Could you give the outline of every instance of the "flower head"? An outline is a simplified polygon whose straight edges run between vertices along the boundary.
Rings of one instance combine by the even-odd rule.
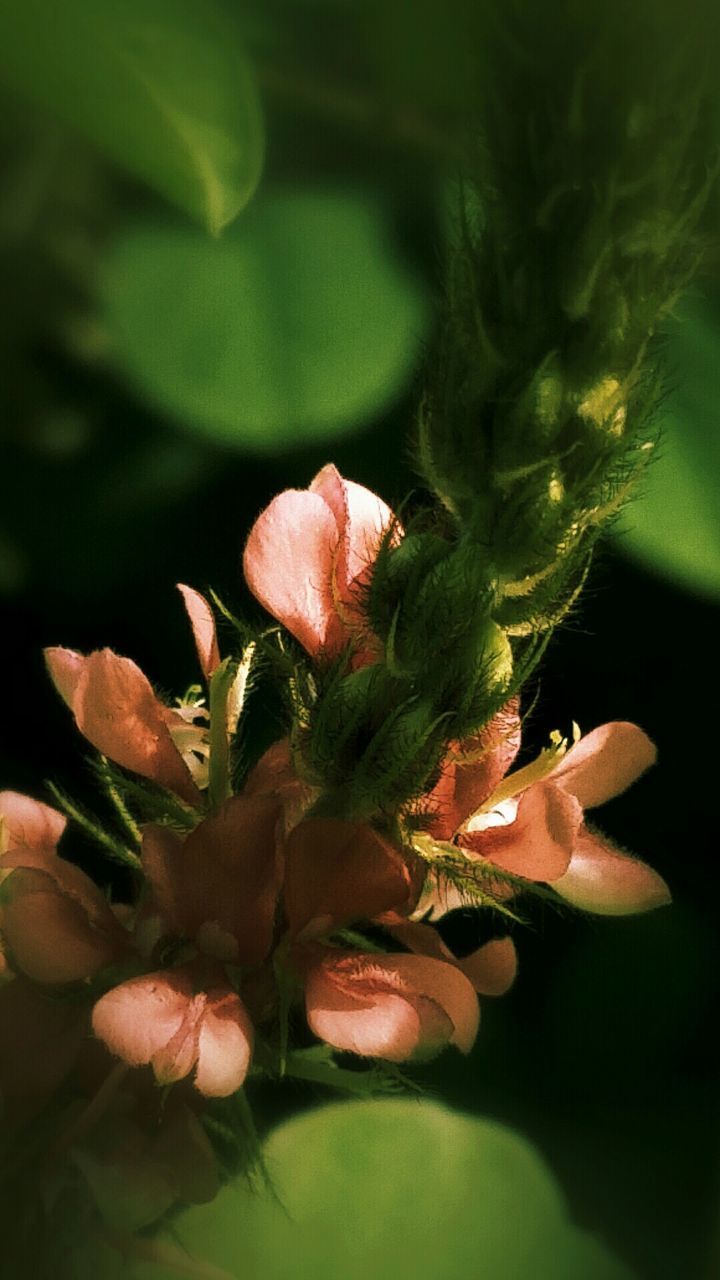
[[[552,746],[530,765],[502,777],[519,745],[518,707],[510,705],[486,728],[480,758],[450,760],[429,800],[434,809],[429,828],[434,838],[452,842],[471,862],[480,860],[523,879],[550,883],[555,892],[578,907],[601,914],[623,914],[648,910],[669,901],[669,892],[662,878],[643,862],[615,848],[609,840],[585,824],[584,813],[623,792],[655,761],[656,749],[641,729],[627,722],[612,722],[599,727],[569,748],[556,734]],[[434,884],[420,905],[441,913],[463,903],[451,887]]]
[[[93,1030],[112,1052],[131,1066],[150,1065],[159,1084],[174,1083],[194,1073],[194,1084],[200,1093],[213,1097],[227,1096],[241,1087],[249,1067],[253,1042],[252,1025],[240,998],[222,979],[204,989],[197,988],[191,970],[177,969],[147,974],[116,986],[96,1003],[92,1017]]]

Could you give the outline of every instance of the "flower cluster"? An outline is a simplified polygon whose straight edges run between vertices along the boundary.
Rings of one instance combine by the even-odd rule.
[[[569,746],[557,736],[536,761],[510,773],[520,747],[521,723],[515,695],[470,738],[450,743],[426,793],[410,795],[396,813],[356,820],[327,811],[321,782],[307,766],[296,725],[264,753],[236,787],[233,760],[254,644],[222,660],[212,610],[203,595],[182,586],[204,683],[173,708],[160,699],[135,663],[107,649],[86,656],[62,647],[47,650],[48,671],[86,739],[99,755],[100,774],[128,838],[105,833],[105,842],[130,870],[131,900],[111,902],[92,880],[57,850],[67,823],[61,811],[14,792],[1,792],[0,897],[0,1089],[30,1113],[81,1064],[89,1046],[129,1072],[145,1066],[163,1087],[186,1081],[190,1103],[237,1094],[251,1070],[278,1075],[300,1060],[309,1031],[331,1050],[396,1064],[433,1055],[449,1044],[468,1053],[479,1029],[478,995],[502,995],[514,980],[517,959],[511,937],[494,938],[469,956],[455,957],[434,924],[456,906],[495,904],[500,909],[538,884],[575,906],[605,914],[645,911],[668,900],[666,885],[648,866],[618,849],[585,822],[584,813],[622,791],[654,761],[654,748],[640,728],[622,722],[603,726]],[[386,656],[363,605],[379,550],[401,546],[404,529],[380,499],[326,465],[306,491],[283,492],[259,515],[243,555],[245,578],[258,600],[299,645],[310,683],[340,661],[353,672],[382,666]]]

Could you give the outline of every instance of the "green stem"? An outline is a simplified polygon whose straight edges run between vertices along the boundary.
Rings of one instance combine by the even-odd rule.
[[[110,835],[78,807],[60,788],[51,782],[46,784],[51,794],[65,814],[86,832],[89,837],[107,854],[115,861],[137,870],[141,868],[141,861],[137,854],[121,842]]]

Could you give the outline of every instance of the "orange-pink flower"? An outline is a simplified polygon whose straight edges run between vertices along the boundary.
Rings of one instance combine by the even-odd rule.
[[[150,1065],[159,1084],[175,1083],[194,1072],[193,1081],[199,1092],[210,1097],[228,1096],[242,1086],[248,1070],[254,1044],[252,1023],[237,993],[221,978],[204,989],[197,989],[190,969],[175,968],[142,976],[123,983],[109,991],[95,1005],[91,1021],[95,1033],[113,1053],[132,1066]]]
[[[84,656],[71,649],[52,647],[45,650],[46,665],[58,691],[73,712],[79,730],[95,748],[116,763],[171,790],[192,806],[201,806],[200,786],[206,785],[208,714],[201,702],[169,707],[158,698],[146,676],[134,662],[106,648]],[[195,590],[180,583],[179,588],[191,624],[203,677],[209,680],[220,661],[213,616],[207,601]]]
[[[474,988],[468,978],[453,965],[421,955],[397,954],[390,955],[325,949],[311,959],[305,977],[306,1012],[310,1028],[322,1040],[337,1049],[396,1062],[433,1055],[451,1043],[467,1054],[473,1045],[479,1025],[479,1008]]]
[[[642,730],[628,722],[613,722],[600,726],[567,750],[559,740],[530,765],[503,777],[520,741],[517,707],[510,704],[486,729],[479,759],[463,763],[462,758],[449,762],[429,801],[434,810],[429,827],[434,838],[454,842],[470,860],[479,859],[527,880],[548,882],[559,895],[582,909],[609,915],[646,911],[669,901],[669,892],[662,878],[643,862],[615,848],[607,838],[586,825],[583,813],[622,793],[655,761],[656,749]],[[462,903],[451,886],[436,884],[421,902],[440,914]]]
[[[372,646],[359,604],[360,587],[375,558],[384,534],[394,526],[398,537],[402,531],[385,503],[366,488],[343,478],[331,463],[320,470],[307,490],[288,490],[278,495],[255,521],[244,552],[243,567],[249,588],[268,612],[285,626],[313,657],[335,657],[348,643],[365,650],[364,661],[374,661]]]

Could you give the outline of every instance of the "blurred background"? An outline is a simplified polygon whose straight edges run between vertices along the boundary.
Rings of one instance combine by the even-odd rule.
[[[42,795],[46,778],[86,801],[92,792],[80,741],[44,674],[41,646],[60,643],[86,651],[106,645],[134,658],[162,689],[180,694],[195,678],[194,656],[174,583],[214,587],[235,612],[255,610],[239,571],[243,539],[259,511],[280,488],[305,485],[326,460],[395,504],[417,483],[408,447],[441,278],[447,195],[469,61],[452,18],[464,5],[288,0],[218,5],[218,34],[190,2],[152,5],[154,23],[131,69],[77,38],[81,0],[68,3],[62,32],[38,0],[0,15],[0,631],[3,659],[0,785]],[[416,1074],[432,1092],[467,1111],[502,1119],[536,1142],[558,1177],[578,1222],[600,1232],[640,1275],[663,1280],[720,1275],[719,1050],[713,1043],[719,996],[715,660],[720,636],[720,273],[713,255],[665,333],[670,390],[663,409],[663,444],[637,499],[598,554],[582,602],[552,643],[539,682],[528,736],[536,752],[551,731],[623,718],[639,723],[660,746],[658,768],[599,816],[603,829],[666,876],[674,906],[646,917],[614,921],[539,912],[517,938],[521,973],[509,997],[483,1006],[483,1029],[470,1059],[449,1054]],[[257,1093],[264,1127],[315,1099],[309,1086]],[[163,129],[131,89],[153,57],[162,69]],[[195,137],[172,108],[191,72],[206,133]],[[226,154],[223,129],[232,113],[243,138],[240,159]],[[270,705],[258,734],[269,741],[283,731]],[[471,917],[451,924],[469,948],[478,938]],[[77,838],[70,852],[98,875],[93,853]],[[142,134],[164,159],[155,172],[136,140]]]

